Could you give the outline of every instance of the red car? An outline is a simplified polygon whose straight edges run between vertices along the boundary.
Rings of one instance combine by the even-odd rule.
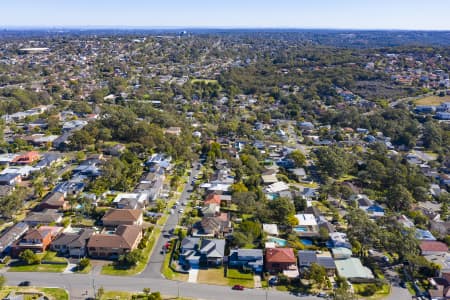
[[[240,291],[244,290],[244,286],[240,285],[235,285],[231,288],[234,290],[242,290]]]

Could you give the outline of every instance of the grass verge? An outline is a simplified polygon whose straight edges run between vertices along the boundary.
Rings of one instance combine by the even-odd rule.
[[[62,272],[66,269],[67,265],[65,264],[37,264],[35,265],[23,265],[11,266],[8,270],[8,272],[53,272],[55,273]]]
[[[24,293],[28,294],[23,298],[28,299],[35,299],[44,294],[48,299],[53,300],[69,300],[69,296],[66,290],[57,288],[48,288],[26,287],[9,287],[8,286],[0,288],[0,297],[1,299],[5,298],[8,294],[13,293],[19,294]]]

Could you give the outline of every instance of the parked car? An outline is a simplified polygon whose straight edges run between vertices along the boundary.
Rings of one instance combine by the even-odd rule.
[[[244,290],[244,286],[240,285],[235,285],[231,288],[234,290],[242,290],[240,291]]]

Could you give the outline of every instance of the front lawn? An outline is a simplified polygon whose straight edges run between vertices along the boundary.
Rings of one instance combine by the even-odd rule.
[[[200,283],[210,284],[215,285],[228,285],[228,280],[224,275],[224,269],[222,266],[221,268],[217,268],[201,269],[199,270],[197,282]]]
[[[233,286],[238,284],[243,286],[247,288],[254,288],[254,282],[252,273],[243,273],[238,270],[234,269],[228,269],[227,277],[224,276],[224,267],[219,268],[201,269],[199,272],[197,282],[202,283],[218,285]]]
[[[82,274],[88,274],[90,273],[92,269],[92,265],[90,263],[88,266],[81,270],[78,270],[78,268],[76,268],[75,273]]]
[[[241,285],[247,288],[252,288],[254,287],[254,283],[253,274],[251,273],[243,273],[236,269],[230,269],[230,267],[227,271],[228,285],[232,286],[235,285]]]
[[[47,262],[52,262],[56,263],[67,264],[67,259],[63,257],[58,257],[56,252],[48,251],[42,256],[41,260]]]
[[[22,263],[24,262],[18,261],[10,264],[9,267],[8,272],[62,272],[66,269],[67,265],[67,259],[63,257],[58,257],[56,252],[48,251],[44,253],[39,253],[37,254],[40,259],[42,263],[38,264],[30,265],[26,265]]]
[[[353,286],[355,293],[360,296],[364,297],[364,299],[370,300],[374,300],[383,299],[390,294],[390,287],[388,284],[384,284],[380,289],[377,290],[376,291],[377,287],[373,284],[362,284],[354,283]],[[371,289],[376,290],[372,295],[367,294],[367,291]]]

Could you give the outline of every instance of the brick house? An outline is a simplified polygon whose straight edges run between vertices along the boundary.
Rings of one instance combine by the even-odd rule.
[[[40,204],[39,205],[39,209],[43,210],[46,209],[52,209],[59,210],[63,211],[69,209],[69,204],[65,199],[65,194],[61,192],[52,192],[48,194],[47,194]]]
[[[11,162],[11,163],[16,164],[30,164],[38,160],[39,160],[40,157],[38,152],[34,151],[30,151],[28,152],[23,154],[15,157]]]
[[[142,227],[137,225],[119,225],[113,234],[107,233],[93,234],[88,241],[87,246],[89,256],[96,258],[113,259],[117,259],[121,255],[131,251],[137,248],[142,238]]]
[[[297,277],[298,275],[297,259],[292,248],[267,248],[265,255],[266,271],[272,274],[282,273],[289,277]]]
[[[102,218],[103,226],[116,227],[120,225],[142,225],[143,221],[143,213],[141,209],[109,209]]]
[[[16,256],[23,251],[27,249],[31,250],[34,252],[42,252],[46,251],[51,243],[59,234],[63,229],[63,227],[49,226],[40,226],[42,227],[29,229],[22,239],[19,240],[13,247],[12,255]]]

